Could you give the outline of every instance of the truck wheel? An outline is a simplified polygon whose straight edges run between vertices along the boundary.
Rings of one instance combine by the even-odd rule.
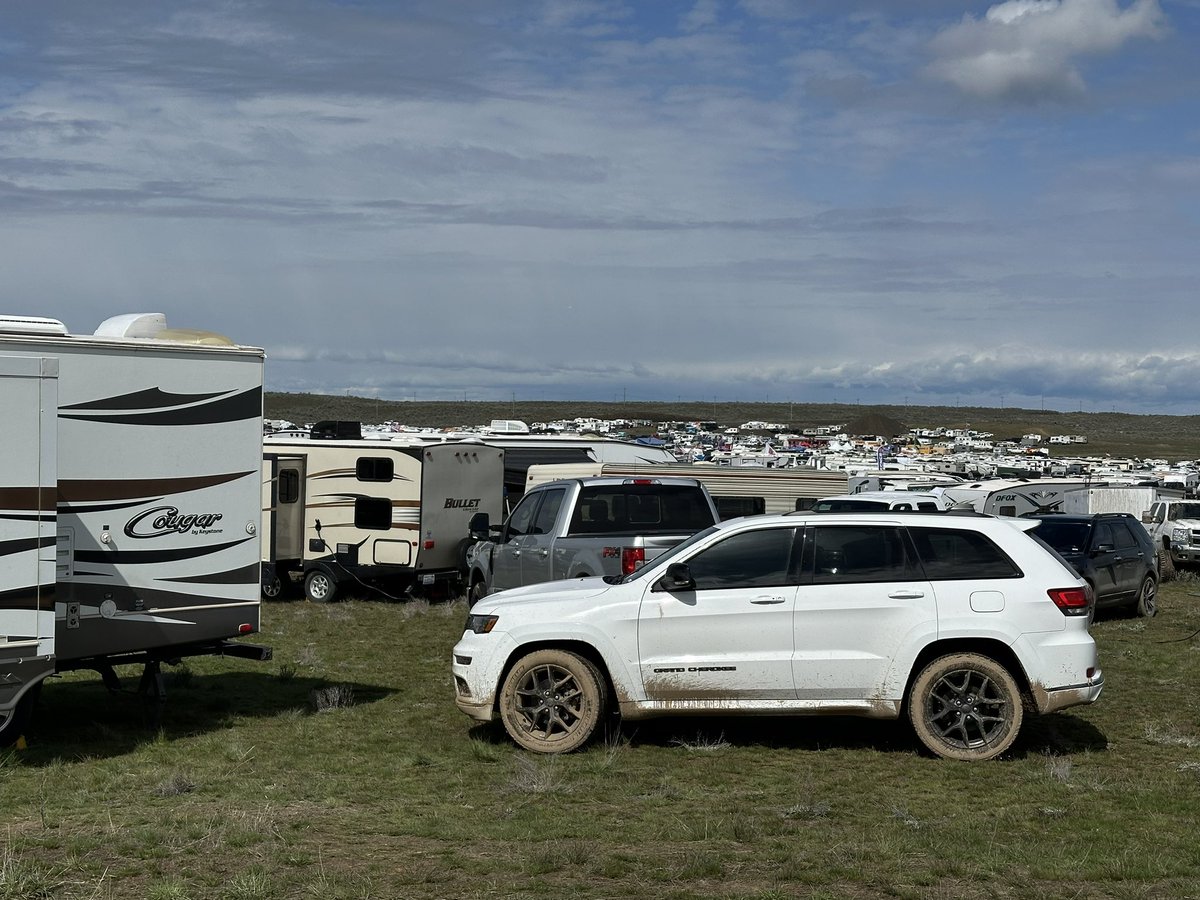
[[[1004,667],[991,658],[970,652],[950,654],[934,660],[924,668],[912,684],[908,699],[909,718],[921,743],[934,754],[945,758],[970,761],[991,759],[1005,752],[1017,738],[1023,719],[1023,704],[1016,681]]]
[[[1160,580],[1166,582],[1174,580],[1177,576],[1177,571],[1173,560],[1170,553],[1167,549],[1160,547],[1157,552],[1158,558]]]
[[[1138,616],[1147,618],[1154,617],[1157,613],[1156,582],[1152,575],[1147,574],[1142,582],[1134,608]]]
[[[517,661],[503,682],[499,700],[501,719],[508,734],[521,747],[539,753],[564,753],[578,749],[591,738],[600,722],[606,703],[606,687],[603,677],[591,662],[575,653],[562,650],[548,649],[529,653]]]
[[[326,573],[319,569],[312,569],[305,578],[305,596],[310,602],[319,603],[333,602],[337,593],[337,583]]]
[[[478,602],[486,596],[486,584],[482,578],[472,578],[468,592],[468,607],[472,607]]]

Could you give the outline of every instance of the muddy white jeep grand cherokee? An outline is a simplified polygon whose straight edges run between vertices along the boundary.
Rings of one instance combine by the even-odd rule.
[[[1104,685],[1094,642],[1088,632],[1089,589],[1061,559],[1024,533],[1036,523],[982,516],[875,513],[756,516],[725,522],[699,533],[628,577],[554,582],[500,592],[478,602],[451,659],[459,709],[481,721],[499,717],[512,739],[529,750],[550,753],[571,751],[586,743],[613,704],[625,719],[684,714],[836,714],[909,719],[925,748],[942,757],[971,760],[994,758],[1013,745],[1027,711],[1044,713],[1097,700]]]

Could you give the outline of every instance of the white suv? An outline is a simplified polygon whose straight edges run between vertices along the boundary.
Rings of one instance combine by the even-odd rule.
[[[458,708],[479,721],[500,718],[512,739],[529,750],[551,753],[575,750],[591,737],[612,703],[626,719],[685,714],[839,714],[895,719],[906,713],[920,741],[937,756],[985,760],[1005,752],[1017,737],[1026,709],[1043,713],[1097,700],[1104,685],[1094,642],[1088,631],[1089,588],[1059,557],[1025,534],[1036,522],[971,515],[875,512],[759,516],[731,520],[707,529],[623,579],[588,578],[513,589],[482,599],[471,611],[464,634],[452,652]]]

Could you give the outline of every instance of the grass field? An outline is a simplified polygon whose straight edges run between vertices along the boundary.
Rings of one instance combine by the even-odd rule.
[[[1100,702],[1035,721],[1015,755],[992,763],[950,763],[921,754],[907,731],[894,723],[833,719],[677,719],[628,727],[619,737],[570,756],[544,759],[518,751],[496,730],[474,725],[454,708],[448,657],[465,615],[464,603],[266,603],[262,640],[276,649],[272,663],[202,658],[168,671],[168,701],[158,729],[147,726],[140,697],[108,694],[94,675],[76,673],[47,685],[24,748],[0,753],[0,899],[35,898],[273,898],[676,897],[1127,898],[1200,896],[1200,851],[1196,829],[1200,799],[1200,582],[1188,579],[1162,586],[1157,619],[1102,618],[1094,625],[1108,685]]]

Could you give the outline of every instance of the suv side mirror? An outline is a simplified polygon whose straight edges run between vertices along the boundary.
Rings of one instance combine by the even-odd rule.
[[[655,584],[656,589],[664,591],[695,591],[696,583],[691,573],[690,568],[686,563],[674,563],[669,565],[664,576]]]
[[[1093,556],[1112,552],[1115,550],[1115,545],[1111,543],[1102,543],[1091,548],[1091,553]]]
[[[1154,516],[1153,511],[1148,510],[1141,513],[1141,522],[1144,524],[1151,524],[1154,520]]]
[[[488,513],[484,512],[478,512],[471,517],[468,524],[468,528],[470,537],[475,540],[487,540],[489,536],[490,526],[490,518]]]

